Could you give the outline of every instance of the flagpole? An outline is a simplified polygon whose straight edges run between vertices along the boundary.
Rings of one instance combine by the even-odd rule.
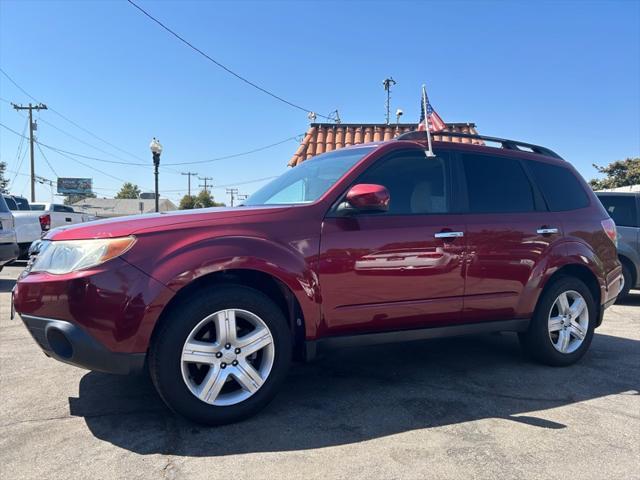
[[[430,131],[429,118],[427,107],[427,100],[426,87],[423,83],[422,88],[422,95],[423,109],[425,117],[425,126],[427,135],[428,143],[428,149],[426,153],[426,157],[433,157],[435,156],[433,152],[431,135]]]

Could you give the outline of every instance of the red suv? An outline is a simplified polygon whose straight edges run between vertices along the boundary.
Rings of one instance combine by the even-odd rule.
[[[508,140],[452,133],[470,143],[434,142],[434,155],[427,151],[424,132],[413,132],[393,141],[349,147],[321,155],[294,168],[259,190],[240,208],[195,210],[100,221],[51,231],[39,245],[13,291],[13,305],[44,353],[61,361],[98,371],[127,373],[147,368],[160,395],[171,409],[200,423],[219,424],[239,420],[257,412],[277,393],[292,359],[309,359],[328,348],[498,331],[518,332],[526,353],[545,364],[560,366],[572,364],[585,354],[606,308],[615,301],[623,281],[617,256],[615,224],[573,167],[547,148]]]

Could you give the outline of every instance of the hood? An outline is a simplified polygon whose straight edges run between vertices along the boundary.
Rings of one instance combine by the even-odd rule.
[[[292,208],[289,206],[255,206],[257,207],[213,208],[174,211],[174,212],[127,216],[88,222],[66,227],[60,227],[50,231],[45,238],[51,240],[71,240],[119,237],[131,235],[138,233],[165,229],[171,226],[181,225],[188,226],[201,223],[220,223],[233,218],[258,215],[266,215]]]

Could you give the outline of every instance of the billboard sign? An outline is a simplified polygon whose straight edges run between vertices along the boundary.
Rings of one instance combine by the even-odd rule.
[[[92,191],[92,178],[68,178],[58,178],[57,183],[57,193],[63,195],[75,195],[90,194]]]

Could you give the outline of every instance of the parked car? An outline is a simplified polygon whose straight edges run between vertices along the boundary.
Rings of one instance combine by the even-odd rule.
[[[272,399],[286,376],[291,359],[310,359],[331,348],[497,331],[517,332],[526,352],[541,363],[557,366],[571,365],[585,354],[606,308],[615,301],[622,284],[622,270],[616,254],[616,226],[594,194],[573,167],[549,149],[510,140],[450,134],[503,147],[466,143],[434,142],[435,156],[427,155],[424,132],[412,132],[392,141],[350,147],[320,155],[295,167],[256,192],[239,208],[207,209],[99,221],[49,232],[15,287],[12,297],[17,311],[41,349],[58,360],[94,370],[126,374],[147,366],[157,391],[171,409],[198,422],[217,424],[237,421],[257,412]]]
[[[14,226],[14,221],[13,216],[6,203],[5,199],[0,194],[0,272],[4,266],[14,261],[18,258],[19,252]]]
[[[32,243],[40,238],[45,230],[43,224],[39,218],[39,214],[30,210],[28,203],[23,197],[19,197],[8,195],[3,195],[5,201],[13,216],[16,239],[19,249],[19,259],[26,259],[28,254],[28,249]],[[27,203],[25,209],[25,200]]]
[[[12,211],[18,211],[20,210],[25,211],[29,211],[30,207],[28,201],[25,197],[12,195],[5,195],[5,199],[7,204]]]
[[[19,258],[24,259],[28,258],[28,254],[29,248],[33,242],[40,239],[44,233],[55,227],[79,223],[91,220],[90,216],[74,212],[72,208],[64,205],[45,203],[33,203],[34,208],[30,205],[26,198],[8,195],[3,196],[9,208],[13,212],[13,216],[15,220],[15,229],[20,253]]]
[[[640,193],[614,192],[596,192],[598,197],[617,226],[618,238],[618,256],[622,266],[624,281],[624,286],[619,298],[627,296],[631,288],[640,288]]]
[[[30,210],[40,212],[40,215],[49,215],[48,220],[51,229],[62,226],[90,221],[95,217],[93,217],[84,213],[75,212],[72,207],[63,204],[47,203],[35,202],[30,205]]]

